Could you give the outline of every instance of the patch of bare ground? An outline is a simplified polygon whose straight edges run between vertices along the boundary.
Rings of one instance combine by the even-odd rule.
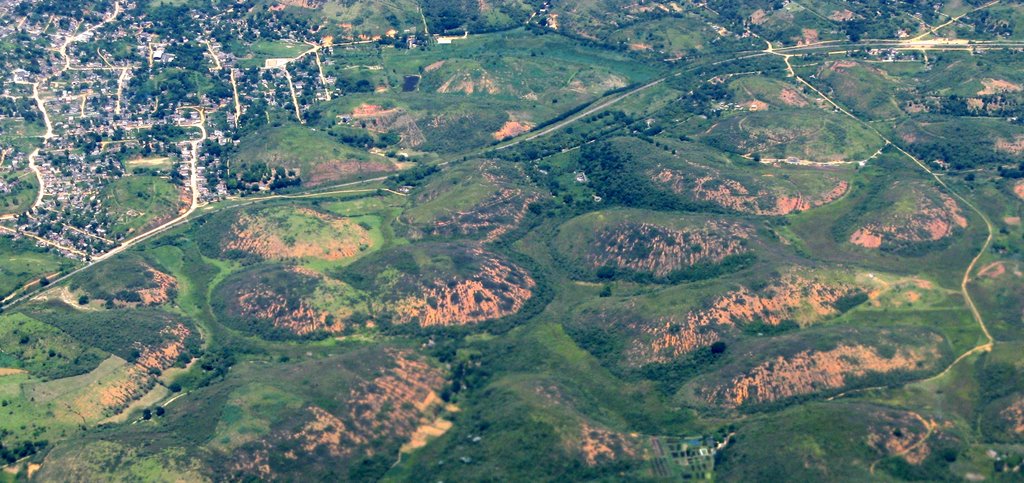
[[[529,131],[532,127],[532,124],[512,120],[510,120],[505,122],[499,130],[492,134],[492,136],[495,140],[500,141],[507,139],[512,138]]]
[[[503,317],[518,312],[532,295],[534,280],[521,268],[493,257],[488,257],[482,262],[478,271],[467,278],[449,280],[435,279],[424,284],[422,292],[402,298],[394,303],[395,322],[400,324],[415,323],[423,327],[465,325]],[[476,256],[487,257],[481,249],[473,249]]]
[[[173,276],[166,274],[151,267],[147,267],[148,270],[152,276],[151,280],[155,286],[153,287],[142,289],[138,291],[143,305],[158,305],[166,303],[170,301],[172,294],[176,293],[178,286],[177,281]]]
[[[1020,199],[1024,200],[1024,180],[1019,180],[1014,184],[1013,189],[1014,194]]]
[[[625,222],[601,229],[595,236],[597,244],[592,250],[588,250],[585,260],[593,268],[608,266],[639,273],[650,273],[660,277],[665,277],[676,271],[697,265],[719,263],[727,257],[748,252],[747,243],[752,234],[749,229],[730,222],[710,220],[703,227],[674,229],[652,223]]]
[[[238,295],[237,306],[241,316],[252,318],[272,321],[275,327],[286,330],[300,336],[320,331],[337,332],[344,329],[344,324],[336,321],[332,315],[315,307],[306,300],[290,300],[278,290],[262,284],[257,284]]]
[[[996,150],[1016,155],[1024,153],[1024,136],[1018,136],[1011,140],[1003,139],[997,139],[995,142],[995,146]]]
[[[849,238],[850,243],[867,248],[877,249],[887,243],[938,241],[952,235],[959,229],[965,229],[968,223],[956,201],[950,196],[944,193],[937,193],[935,199],[924,197],[919,201],[917,210],[907,214],[894,214],[887,216],[885,222],[872,222],[856,230]]]
[[[719,172],[710,170],[706,173],[692,173],[664,168],[653,177],[654,181],[667,187],[677,194],[687,194],[699,201],[706,201],[738,212],[758,215],[777,216],[803,211],[829,203],[842,197],[850,187],[847,181],[831,177],[832,188],[828,191],[817,193],[790,193],[776,192],[768,189],[750,188],[736,180],[722,176]]]
[[[928,425],[932,424],[914,413],[901,411],[878,411],[871,416],[867,439],[868,445],[884,455],[901,457],[910,464],[917,465],[922,463],[930,453],[930,449],[926,441],[930,433]]]
[[[978,271],[977,277],[982,278],[982,277],[995,279],[1000,277],[1007,273],[1005,262],[994,262],[985,266]]]
[[[27,372],[21,369],[13,368],[6,368],[0,367],[0,377],[21,374]]]
[[[232,227],[227,242],[224,247],[227,250],[238,250],[272,260],[295,259],[309,257],[335,261],[353,257],[371,242],[368,231],[350,219],[333,216],[307,208],[297,208],[295,213],[316,220],[324,225],[324,229],[337,234],[339,236],[309,238],[297,237],[289,233],[282,233],[272,220],[247,213],[240,215]]]
[[[272,476],[274,468],[270,455],[280,447],[289,448],[274,457],[295,461],[314,455],[324,455],[348,461],[374,456],[373,443],[379,441],[399,442],[410,441],[426,412],[438,404],[440,399],[437,393],[446,381],[442,371],[413,356],[411,352],[387,349],[394,361],[394,366],[381,369],[379,373],[350,389],[339,411],[331,412],[319,406],[307,406],[306,422],[296,431],[276,432],[259,443],[259,448],[247,454],[237,456],[232,466],[237,470],[266,478]]]
[[[84,421],[92,421],[97,420],[120,413],[132,402],[147,393],[155,385],[155,380],[145,367],[129,364],[115,377],[97,381],[94,388],[78,393],[65,407],[59,408],[57,412],[64,412],[63,418],[80,418]]]
[[[423,422],[416,429],[406,444],[402,446],[401,451],[407,453],[423,447],[430,441],[444,435],[454,424],[450,421],[439,417],[434,420]]]
[[[144,264],[141,268],[147,273],[149,282],[141,287],[133,287],[132,289],[114,294],[112,302],[119,307],[155,306],[165,304],[171,301],[177,292],[178,288],[177,278]],[[134,298],[127,300],[120,297],[126,297],[125,293],[133,293],[138,295],[138,299]],[[68,305],[76,306],[77,302]]]
[[[323,5],[325,0],[275,0],[277,4],[286,6],[290,6],[309,9],[315,9],[319,8]]]
[[[785,322],[794,322],[804,327],[839,314],[834,304],[843,297],[857,292],[858,288],[848,284],[826,282],[822,279],[804,276],[794,272],[783,275],[772,280],[764,287],[758,290],[741,286],[714,299],[704,308],[691,311],[681,318],[672,316],[658,319],[655,325],[633,327],[645,336],[633,341],[627,351],[627,356],[633,364],[666,363],[699,348],[708,346],[721,339],[722,333],[735,327],[751,324],[761,324],[777,326]]]
[[[981,80],[981,84],[985,87],[976,94],[981,95],[990,95],[1002,93],[1008,93],[1021,92],[1024,88],[1020,85],[1009,81],[998,79],[986,78]]]
[[[915,371],[941,357],[937,347],[942,338],[933,335],[928,348],[896,348],[890,356],[880,353],[877,348],[860,344],[841,344],[830,350],[805,350],[789,356],[780,356],[762,363],[724,383],[700,388],[699,394],[707,403],[731,407],[738,407],[745,404],[769,403],[789,398],[844,388],[853,380],[872,374]]]
[[[779,96],[779,100],[784,104],[788,106],[803,107],[807,106],[808,102],[804,95],[794,89],[787,87],[781,89]]]
[[[815,29],[811,29],[805,28],[801,30],[801,37],[800,37],[793,40],[797,40],[797,45],[805,45],[812,44],[816,43],[820,41],[819,32]]]
[[[1018,434],[1024,434],[1024,396],[1018,395],[1012,400],[1010,404],[999,413],[1002,418],[1009,423],[1009,429]]]
[[[640,451],[638,438],[603,428],[584,421],[580,424],[579,445],[579,451],[587,465],[591,467],[609,463],[623,459],[635,459]]]
[[[577,455],[588,466],[593,467],[625,460],[636,460],[643,457],[643,437],[636,433],[626,433],[610,429],[602,425],[585,419],[571,421],[573,425],[562,434],[562,442],[568,453]],[[546,404],[557,406],[578,414],[578,409],[572,398],[561,385],[538,380],[530,390],[531,395],[538,397]]]
[[[752,100],[747,104],[747,108],[751,111],[765,111],[769,109],[769,104],[763,101],[757,100]]]
[[[751,14],[750,18],[750,22],[754,25],[761,25],[765,23],[768,19],[768,15],[766,11],[762,9],[758,9]]]
[[[597,93],[601,93],[616,89],[622,88],[628,85],[627,79],[623,77],[615,75],[605,75],[591,82],[586,82],[579,78],[574,79],[568,84],[568,90],[579,93],[585,93],[590,92]]]
[[[833,11],[828,17],[831,20],[839,22],[844,22],[853,20],[857,17],[855,13],[847,9]]]
[[[186,340],[193,332],[183,324],[179,323],[177,325],[165,327],[160,331],[164,338],[164,343],[154,347],[137,344],[140,355],[134,363],[148,369],[164,370],[171,367],[175,364],[186,349],[185,344]]]
[[[477,73],[469,72],[463,72],[455,73],[444,82],[437,90],[438,93],[462,93],[467,95],[471,95],[475,93],[485,93],[491,95],[495,95],[501,93],[502,91],[497,82],[489,72],[482,71]]]
[[[375,132],[382,133],[393,131],[398,132],[400,137],[400,145],[405,148],[414,148],[423,144],[426,140],[414,117],[405,111],[397,108],[385,109],[378,105],[362,104],[354,109],[351,115],[352,120],[360,126]]]
[[[493,241],[516,227],[525,218],[529,205],[542,197],[537,193],[532,193],[520,188],[508,188],[502,187],[478,205],[469,210],[453,212],[440,217],[429,231],[435,235],[468,235],[480,233],[486,233],[485,241]]]
[[[313,187],[350,177],[360,175],[389,173],[394,171],[398,168],[391,162],[374,162],[350,160],[334,160],[317,163],[303,179],[308,181],[305,185]]]

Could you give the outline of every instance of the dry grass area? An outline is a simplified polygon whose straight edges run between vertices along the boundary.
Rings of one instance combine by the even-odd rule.
[[[390,172],[397,171],[397,167],[392,163],[346,160],[333,160],[319,163],[315,165],[303,179],[308,179],[308,186],[313,187],[358,175],[373,174],[385,174]]]

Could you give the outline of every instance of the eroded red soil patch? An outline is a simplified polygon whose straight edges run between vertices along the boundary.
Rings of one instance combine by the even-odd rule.
[[[1000,416],[1008,422],[1012,431],[1018,434],[1024,434],[1024,396],[1016,396],[1013,400],[1007,407],[1000,412]]]
[[[495,139],[499,141],[515,137],[532,129],[532,125],[522,122],[511,120],[505,122],[503,126],[491,136]]]
[[[173,366],[186,349],[185,345],[186,339],[193,333],[184,324],[178,323],[177,325],[166,327],[160,333],[165,336],[165,340],[161,345],[154,347],[148,347],[137,344],[140,355],[135,364],[150,369],[164,370]]]
[[[908,412],[897,412],[879,411],[872,415],[868,436],[868,444],[883,454],[890,456],[899,456],[904,458],[908,463],[916,465],[922,463],[930,453],[930,449],[925,441],[929,434],[928,425],[932,424],[914,413]]]
[[[883,355],[874,347],[857,344],[841,344],[833,349],[824,351],[806,350],[787,357],[780,356],[762,363],[724,384],[699,389],[700,395],[709,403],[737,407],[746,403],[766,403],[817,392],[844,388],[850,380],[874,373],[878,374],[919,370],[922,364],[939,359],[940,353],[934,346],[927,349],[911,348],[898,348],[890,358]],[[937,336],[933,336],[935,346],[941,341]]]
[[[997,139],[995,142],[995,148],[999,151],[1017,155],[1018,154],[1024,153],[1024,136],[1018,136],[1011,140],[1001,139]]]
[[[711,220],[700,228],[671,229],[657,224],[627,222],[601,229],[595,236],[597,246],[587,252],[586,263],[595,268],[609,266],[640,273],[650,273],[660,277],[665,277],[678,270],[700,264],[719,263],[727,257],[748,252],[747,241],[751,235],[750,230],[735,224]]]
[[[1007,272],[1006,268],[1005,263],[1001,262],[993,262],[979,270],[977,274],[978,277],[999,278]]]
[[[853,20],[856,18],[855,12],[846,9],[833,11],[828,17],[830,20],[842,22]]]
[[[394,351],[396,367],[387,369],[373,379],[361,384],[350,391],[347,402],[348,412],[341,419],[318,407],[309,407],[312,418],[294,438],[308,454],[322,449],[336,457],[346,457],[358,450],[367,453],[365,446],[372,440],[384,437],[405,441],[414,433],[420,418],[428,408],[440,401],[436,391],[440,390],[444,382],[443,372],[404,353]],[[371,450],[366,456],[372,456]]]
[[[737,326],[759,323],[775,327],[788,321],[804,326],[838,314],[834,304],[842,297],[859,291],[856,287],[844,284],[826,283],[820,280],[791,273],[773,280],[764,288],[755,291],[743,286],[729,292],[713,300],[708,307],[690,312],[681,320],[674,317],[660,318],[655,325],[644,327],[633,327],[644,333],[650,341],[635,340],[626,353],[634,364],[665,363],[721,339],[721,332]]]
[[[467,278],[451,280],[437,279],[427,283],[422,293],[405,297],[395,302],[395,323],[415,323],[423,327],[436,326],[465,325],[506,316],[518,312],[531,296],[535,282],[525,271],[518,267],[492,257],[483,262],[478,272]],[[481,250],[476,255],[485,256]]]
[[[149,282],[139,287],[132,287],[126,290],[113,294],[113,304],[119,307],[128,307],[151,306],[166,304],[172,300],[178,289],[178,284],[176,278],[143,263],[142,268],[148,276]],[[128,293],[138,294],[139,298],[125,300]]]
[[[305,300],[291,301],[279,292],[261,285],[253,288],[249,291],[239,295],[237,302],[241,316],[265,320],[272,320],[275,327],[287,330],[297,335],[305,335],[323,330],[330,332],[337,332],[344,329],[344,324],[335,322],[329,313],[317,309]]]
[[[595,466],[616,461],[625,458],[635,458],[638,453],[638,445],[636,440],[630,436],[615,432],[583,422],[580,427],[580,451],[587,466]]]
[[[169,302],[173,293],[177,291],[177,280],[172,276],[149,267],[148,270],[152,276],[152,280],[155,285],[154,287],[139,290],[139,294],[142,300],[142,305],[159,305]]]
[[[369,233],[350,219],[331,216],[308,208],[296,208],[297,213],[324,223],[328,228],[343,236],[307,238],[291,236],[282,229],[272,226],[273,222],[247,213],[240,215],[232,228],[225,246],[225,250],[238,250],[257,255],[263,258],[276,260],[311,257],[327,260],[339,260],[353,257],[359,253],[361,248],[370,245]]]
[[[454,212],[439,218],[430,232],[435,235],[469,235],[477,233],[487,233],[484,241],[492,241],[518,226],[526,215],[530,205],[542,197],[537,193],[530,193],[520,188],[499,188],[497,192],[470,210]]]
[[[1020,85],[1009,81],[999,79],[988,78],[980,80],[984,87],[985,88],[978,92],[978,95],[989,95],[1003,93],[1021,92],[1024,88]]]
[[[803,107],[808,105],[806,98],[799,92],[791,88],[785,87],[780,91],[779,98],[782,103],[788,106]]]
[[[943,193],[938,193],[938,201],[926,197],[921,200],[917,211],[909,214],[895,214],[887,216],[888,221],[870,223],[855,231],[849,238],[850,243],[867,248],[878,248],[887,243],[936,241],[951,236],[958,229],[966,228],[968,223],[955,199]]]
[[[797,193],[788,194],[778,193],[765,189],[752,189],[733,179],[723,177],[716,173],[708,175],[697,175],[669,169],[664,169],[653,178],[656,182],[666,185],[675,193],[692,195],[696,200],[711,202],[723,207],[743,213],[772,216],[780,216],[824,205],[840,198],[848,191],[850,185],[844,180],[833,179],[833,188],[826,192],[809,194]]]
[[[355,109],[351,114],[354,123],[371,131],[382,133],[393,131],[400,133],[401,146],[408,148],[416,147],[424,143],[426,139],[415,118],[404,110],[396,108],[384,109],[375,105],[363,104]]]
[[[295,461],[315,455],[325,455],[354,463],[363,458],[375,456],[373,444],[380,441],[391,442],[407,441],[414,433],[426,411],[441,400],[436,393],[441,389],[445,380],[442,371],[414,357],[408,352],[388,349],[389,354],[394,357],[395,367],[384,368],[375,376],[358,384],[350,390],[340,407],[344,409],[333,413],[319,406],[307,406],[307,421],[296,430],[277,432],[257,443],[258,447],[232,463],[234,470],[267,478],[273,476],[271,453],[286,448],[279,456],[285,459]]]

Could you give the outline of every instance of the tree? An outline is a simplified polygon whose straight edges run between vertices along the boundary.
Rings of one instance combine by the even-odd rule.
[[[78,299],[78,304],[83,306],[88,304],[89,302],[89,298],[87,295],[83,294]]]
[[[717,341],[712,343],[710,347],[712,354],[720,354],[725,352],[727,347],[726,343],[722,341]]]

